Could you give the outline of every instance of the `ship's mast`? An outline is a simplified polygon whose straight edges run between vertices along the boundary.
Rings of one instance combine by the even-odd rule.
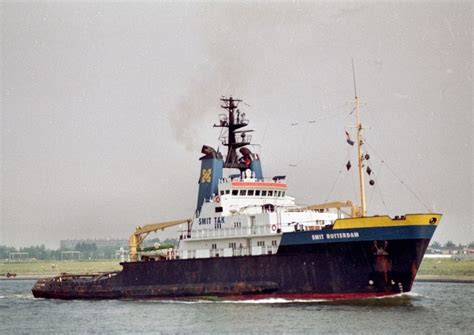
[[[359,111],[360,103],[358,96],[356,94],[355,99],[355,104],[357,124],[356,123],[357,135],[358,159],[358,170],[359,174],[360,192],[360,216],[366,216],[366,208],[365,187],[363,169],[363,163],[362,144],[363,144],[361,136],[362,125],[360,122],[360,115]]]
[[[247,169],[246,165],[238,161],[237,149],[250,144],[250,137],[245,133],[253,131],[251,130],[244,130],[238,131],[237,129],[244,127],[248,125],[248,120],[245,119],[245,114],[240,112],[237,108],[239,103],[243,100],[235,99],[231,96],[228,98],[223,96],[220,100],[224,103],[220,106],[227,111],[227,114],[222,117],[219,124],[213,126],[217,127],[228,128],[227,138],[222,141],[223,145],[228,147],[228,149],[224,165],[225,168],[230,168]],[[240,138],[237,142],[237,134],[240,134]]]
[[[363,162],[364,158],[362,152],[362,146],[363,142],[361,136],[362,125],[360,119],[360,103],[359,99],[357,95],[355,73],[354,64],[352,60],[353,75],[354,87],[355,100],[356,122],[356,126],[357,134],[356,134],[358,154],[358,170],[359,174],[360,194],[360,211],[359,216],[363,217],[367,215],[366,208],[365,187],[363,169]]]

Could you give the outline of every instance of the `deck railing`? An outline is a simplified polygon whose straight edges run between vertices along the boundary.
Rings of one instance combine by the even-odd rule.
[[[248,256],[268,255],[272,254],[276,254],[278,247],[276,246],[263,246],[259,247],[255,247],[251,248],[245,247],[230,249],[232,248],[224,248],[212,249],[208,250],[209,254],[205,257],[199,257],[202,258],[229,257]],[[195,258],[199,258],[198,254],[198,250],[193,249],[191,250],[183,250],[178,252],[175,257],[166,259],[174,259],[178,258],[185,259]]]
[[[190,237],[194,239],[220,238],[231,237],[247,236],[254,235],[269,235],[277,232],[276,230],[276,226],[272,229],[271,225],[262,225],[264,226],[246,227],[235,227],[231,228],[211,229],[193,229]]]

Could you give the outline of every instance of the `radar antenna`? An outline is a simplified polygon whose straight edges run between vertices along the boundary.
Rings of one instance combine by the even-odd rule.
[[[237,149],[250,144],[251,136],[246,133],[253,131],[251,130],[242,130],[238,131],[238,129],[242,128],[248,125],[248,121],[245,117],[245,113],[241,113],[237,106],[243,101],[241,99],[234,99],[231,95],[230,97],[221,97],[222,104],[221,107],[227,111],[226,115],[222,115],[219,121],[219,124],[215,124],[214,127],[228,128],[227,137],[222,139],[222,144],[228,147],[226,158],[224,164],[224,168],[236,168],[244,171],[247,167],[246,164],[238,161]]]

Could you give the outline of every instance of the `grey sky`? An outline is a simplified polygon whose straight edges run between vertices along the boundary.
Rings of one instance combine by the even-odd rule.
[[[352,125],[350,101],[353,97],[351,58],[355,60],[359,95],[365,103],[361,113],[377,188],[368,188],[369,214],[425,212],[425,208],[397,178],[401,178],[428,206],[446,215],[434,238],[439,241],[469,242],[473,239],[472,8],[470,2],[364,3],[226,3],[217,5],[193,3],[1,3],[2,92],[1,103],[1,203],[0,244],[19,246],[44,243],[50,247],[58,247],[60,238],[127,237],[137,225],[192,216],[196,200],[200,150],[202,143],[217,147],[218,131],[210,126],[217,120],[219,96],[230,94],[244,99],[250,106],[242,106],[256,132],[253,138],[262,159],[264,175],[287,174],[291,193],[301,203],[319,203],[328,200],[355,199],[356,180],[343,169],[333,189],[334,182],[349,157],[344,130]]]

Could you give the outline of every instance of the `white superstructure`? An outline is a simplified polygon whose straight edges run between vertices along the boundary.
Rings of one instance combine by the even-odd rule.
[[[221,129],[220,141],[228,149],[225,156],[218,150],[206,145],[202,147],[201,165],[196,210],[192,218],[137,227],[129,242],[130,258],[134,261],[139,259],[137,252],[141,252],[142,259],[152,260],[156,258],[178,259],[250,256],[277,254],[283,233],[321,230],[332,227],[337,219],[347,216],[354,216],[357,210],[351,202],[335,202],[328,204],[305,206],[296,205],[295,199],[287,194],[288,188],[285,176],[276,176],[270,179],[264,178],[260,157],[249,149],[252,130],[246,128],[249,122],[244,113],[240,112],[238,107],[241,100],[232,98],[221,97],[222,107],[227,113],[219,115],[219,122],[213,126]],[[139,245],[149,233],[180,224],[182,225],[178,248],[157,245],[158,254]],[[340,208],[351,207],[351,215],[345,215]]]
[[[183,231],[177,251],[173,256],[183,259],[192,258],[227,257],[252,255],[273,254],[277,252],[282,233],[293,231],[319,230],[328,225],[332,225],[337,218],[341,218],[343,214],[340,210],[308,210],[295,204],[295,199],[287,194],[288,187],[284,177],[276,177],[269,180],[265,179],[247,178],[244,172],[244,178],[223,178],[219,180],[218,192],[203,202],[200,212],[194,217],[191,225],[183,224]]]

